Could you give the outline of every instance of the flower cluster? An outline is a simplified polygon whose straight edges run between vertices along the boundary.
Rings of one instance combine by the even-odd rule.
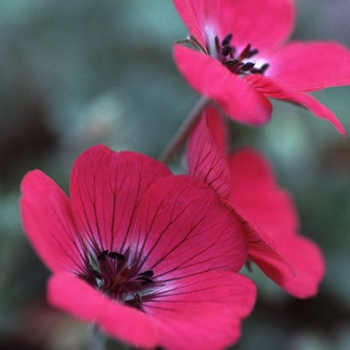
[[[197,113],[200,118],[190,134],[186,155],[187,165],[186,175],[174,175],[166,165],[145,155],[129,151],[117,153],[102,145],[93,146],[81,154],[74,163],[70,180],[70,194],[69,199],[54,181],[39,170],[30,171],[22,181],[20,207],[24,230],[29,240],[52,274],[48,284],[48,299],[51,304],[70,313],[81,320],[98,326],[109,335],[130,345],[144,349],[223,349],[235,343],[240,337],[241,321],[252,311],[256,298],[256,287],[251,280],[239,273],[243,266],[254,263],[271,279],[292,296],[302,298],[314,296],[324,275],[325,265],[321,251],[315,243],[299,234],[299,220],[290,193],[279,187],[269,161],[258,151],[251,148],[237,149],[231,154],[226,125],[220,110],[236,121],[254,125],[264,124],[271,117],[272,106],[267,96],[299,104],[311,110],[316,115],[329,121],[344,135],[344,130],[334,114],[308,93],[325,87],[350,84],[350,51],[335,42],[286,42],[294,24],[295,8],[293,0],[268,0],[259,2],[252,0],[174,0],[175,6],[190,32],[185,42],[193,48],[177,43],[174,48],[174,57],[179,70],[194,89],[204,95],[211,104]]]

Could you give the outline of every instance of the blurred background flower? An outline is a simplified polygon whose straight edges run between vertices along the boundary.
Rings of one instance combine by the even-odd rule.
[[[104,0],[100,1],[14,0],[0,2],[0,272],[0,349],[88,349],[90,344],[88,327],[64,314],[50,308],[45,301],[45,291],[48,272],[38,259],[23,235],[18,213],[19,183],[27,171],[38,168],[45,172],[67,190],[70,171],[74,159],[91,144],[103,143],[115,150],[132,149],[157,157],[198,98],[177,72],[171,56],[174,40],[185,38],[187,32],[170,1],[143,0],[125,1]],[[234,349],[281,350],[350,349],[350,143],[348,138],[342,139],[329,123],[312,118],[311,113],[296,106],[274,102],[274,115],[269,125],[259,129],[231,124],[235,145],[251,145],[259,148],[270,158],[279,177],[279,183],[293,193],[301,216],[303,234],[310,237],[323,248],[327,263],[327,275],[316,298],[303,301],[293,299],[253,268],[253,273],[245,272],[258,282],[259,299],[253,314],[244,322],[242,339]],[[350,47],[350,3],[346,0],[298,0],[298,20],[294,38],[303,40],[322,39],[335,39]],[[313,95],[334,112],[350,135],[350,86],[317,92]],[[118,348],[111,340],[108,346]]]

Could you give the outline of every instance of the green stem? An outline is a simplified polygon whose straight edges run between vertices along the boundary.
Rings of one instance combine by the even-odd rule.
[[[91,325],[89,329],[91,346],[89,348],[92,350],[105,350],[106,348],[106,338],[104,334],[100,332],[99,328],[95,325]]]
[[[175,154],[181,147],[185,142],[196,125],[203,111],[209,104],[210,100],[203,96],[196,104],[191,111],[174,136],[171,140],[167,147],[164,149],[159,158],[159,160],[165,164],[169,163]]]

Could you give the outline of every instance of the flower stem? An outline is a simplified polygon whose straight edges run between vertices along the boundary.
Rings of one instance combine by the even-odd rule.
[[[100,332],[99,328],[95,325],[91,325],[89,329],[90,337],[90,341],[91,345],[90,348],[92,350],[105,350],[106,348],[106,339],[105,335]]]
[[[159,160],[165,164],[169,163],[175,154],[181,147],[185,142],[196,125],[204,109],[209,105],[210,101],[207,97],[202,97],[196,104],[190,112],[189,114],[167,146],[160,155]]]

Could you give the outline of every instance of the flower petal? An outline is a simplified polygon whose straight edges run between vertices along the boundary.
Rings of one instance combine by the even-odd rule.
[[[80,271],[82,259],[78,240],[72,218],[70,203],[67,197],[55,182],[39,170],[35,170],[28,173],[24,178],[21,184],[21,188],[22,196],[20,200],[20,208],[24,230],[31,243],[40,257],[51,270],[57,272],[65,270],[69,270]]]
[[[82,321],[95,324],[108,334],[128,344],[144,348],[153,348],[160,343],[160,333],[158,329],[158,322],[144,313],[134,308],[122,304],[109,298],[108,296],[99,292],[79,277],[66,273],[51,276],[48,286],[48,299],[50,304],[71,314]]]
[[[174,52],[174,57],[178,68],[190,85],[198,92],[218,103],[225,113],[234,120],[244,123],[255,125],[260,125],[266,123],[271,118],[272,107],[270,103],[263,94],[259,93],[256,89],[235,74],[232,73],[218,61],[206,55],[183,46],[179,45],[175,45]]]
[[[333,113],[326,107],[319,102],[313,97],[307,94],[300,92],[289,87],[288,86],[272,80],[270,78],[260,74],[252,74],[245,77],[245,80],[250,83],[259,91],[269,97],[284,100],[291,102],[296,103],[310,110],[318,117],[323,118],[329,121],[338,131],[342,136],[345,136],[345,131],[343,127],[339,121]]]
[[[158,292],[154,300],[145,304],[145,311],[149,314],[162,321],[161,325],[162,333],[161,337],[164,348],[173,350],[192,349],[223,349],[237,341],[241,332],[240,328],[241,319],[245,317],[251,312],[256,296],[256,289],[253,283],[245,277],[235,273],[223,272],[209,272],[187,278],[180,279],[166,286],[163,291]]]
[[[232,191],[229,199],[238,214],[247,221],[246,225],[248,241],[249,257],[273,280],[288,292],[296,297],[305,298],[316,294],[318,286],[324,275],[325,267],[321,251],[315,244],[298,234],[298,220],[295,208],[288,193],[278,187],[274,174],[269,164],[263,157],[253,150],[244,150],[234,153],[230,158],[229,162],[232,173]]]
[[[275,244],[278,248],[278,253],[288,259],[289,263],[293,267],[293,271],[284,263],[280,260],[276,259],[270,255],[260,254],[256,251],[252,251],[251,255],[252,260],[256,263],[263,272],[290,294],[298,298],[308,298],[316,295],[318,291],[318,287],[325,274],[325,266],[324,259],[320,250],[316,244],[304,237],[298,235],[292,236],[287,234],[283,238],[282,236],[274,237]]]
[[[146,192],[137,210],[133,236],[130,235],[130,245],[135,247],[135,241],[140,255],[139,260],[144,261],[143,270],[153,270],[156,280],[164,281],[197,274],[206,271],[221,269],[237,271],[244,265],[247,257],[247,243],[238,216],[221,203],[216,193],[206,185],[194,178],[187,176],[172,176],[158,181]]]
[[[209,107],[203,114],[200,121],[189,139],[187,154],[189,170],[189,175],[193,176],[202,181],[214,189],[221,198],[227,198],[230,193],[230,171],[227,163],[225,151],[227,149],[219,146],[217,140],[209,129],[208,125],[209,119],[213,130],[216,126],[221,127],[223,123],[217,124],[219,120],[221,123],[221,117],[213,107]],[[223,131],[220,127],[220,130],[215,130],[221,134]]]
[[[205,110],[206,116],[206,120],[207,126],[211,133],[214,137],[220,148],[225,152],[229,149],[229,137],[228,126],[226,125],[226,121],[218,110],[218,109],[213,107],[209,105]]]
[[[270,64],[270,68],[266,71],[266,75],[278,80],[294,89],[306,92],[313,91],[333,86],[341,86],[350,84],[350,50],[336,42],[309,42],[305,43],[299,42],[291,42],[282,48],[274,52],[271,56],[267,58]]]
[[[205,41],[213,40],[216,34],[221,40],[229,33],[233,34],[232,44],[237,46],[242,50],[249,42],[255,48],[262,50],[268,49],[278,44],[286,39],[290,34],[293,29],[295,20],[295,7],[294,2],[287,0],[267,0],[263,1],[247,0],[218,0],[214,1],[200,0],[173,0],[176,8],[192,35],[205,47]]]
[[[231,184],[232,188],[229,201],[243,208],[248,215],[254,218],[265,231],[279,233],[281,228],[281,222],[283,222],[283,228],[288,231],[296,231],[299,227],[299,221],[290,195],[284,190],[279,187],[271,166],[265,158],[259,153],[252,149],[243,149],[233,153],[228,160],[231,171],[231,176],[232,180]],[[278,213],[279,220],[276,220],[274,215],[269,213]]]
[[[49,301],[52,305],[70,313],[84,322],[94,323],[108,334],[130,345],[145,348],[154,348],[158,345],[170,350],[185,349],[213,349],[222,348],[236,341],[240,334],[240,325],[241,319],[247,316],[252,310],[256,297],[256,289],[253,283],[243,276],[234,273],[224,272],[214,272],[179,280],[173,283],[171,287],[161,293],[151,302],[143,303],[144,312],[117,302],[93,288],[80,278],[66,273],[62,273],[51,277],[48,287],[48,295]]]
[[[266,0],[262,1],[250,0],[234,0],[236,1],[227,0],[231,5],[231,9],[226,9],[227,14],[216,13],[217,20],[221,22],[221,35],[225,35],[230,31],[233,35],[232,44],[242,51],[249,43],[255,48],[262,52],[277,46],[288,38],[294,28],[295,18],[295,3],[291,0]]]
[[[132,152],[114,152],[106,147],[100,145],[91,148],[84,152],[76,161],[72,170],[70,191],[73,211],[79,233],[92,244],[96,243],[98,246],[93,248],[101,251],[106,250],[118,251],[122,249],[132,221],[135,210],[145,192],[153,182],[160,178],[171,175],[170,171],[162,164],[144,155]]]

